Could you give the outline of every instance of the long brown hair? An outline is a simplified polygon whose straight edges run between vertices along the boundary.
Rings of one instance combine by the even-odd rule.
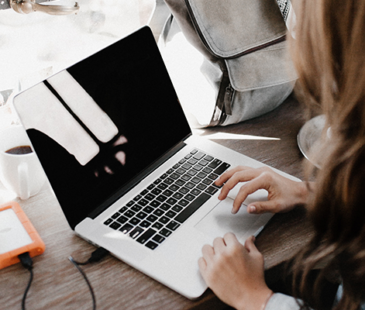
[[[330,138],[324,133],[320,155],[320,169],[316,171],[316,185],[313,191],[313,198],[308,206],[309,214],[313,224],[315,233],[312,239],[295,258],[294,268],[295,279],[301,279],[296,285],[297,295],[305,300],[314,296],[317,301],[317,309],[321,308],[320,302],[324,275],[327,269],[338,268],[344,288],[342,299],[335,309],[358,309],[365,296],[365,0],[299,0],[294,0],[294,11],[297,17],[295,33],[295,39],[291,41],[291,53],[298,73],[300,94],[309,105],[318,109],[326,116],[327,125],[330,129]],[[326,265],[313,285],[309,286],[309,271],[321,263]]]

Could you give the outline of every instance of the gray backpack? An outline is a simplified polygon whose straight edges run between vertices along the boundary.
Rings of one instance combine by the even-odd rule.
[[[200,111],[208,113],[210,121],[200,122],[194,127],[224,126],[236,123],[256,117],[275,109],[291,94],[297,77],[287,51],[286,40],[287,30],[284,18],[288,12],[288,0],[282,0],[274,1],[270,0],[165,0],[172,13],[165,25],[162,34],[164,44],[169,41],[174,22],[182,32],[189,43],[193,46],[204,56],[199,70],[213,89],[215,102],[213,108],[208,108],[201,107]],[[183,64],[185,60],[183,53],[178,61]],[[200,100],[193,105],[202,104]]]

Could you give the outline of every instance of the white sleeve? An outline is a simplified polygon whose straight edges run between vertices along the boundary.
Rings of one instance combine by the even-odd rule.
[[[279,293],[274,293],[268,301],[266,305],[265,310],[299,310],[300,308],[295,298],[290,296]]]

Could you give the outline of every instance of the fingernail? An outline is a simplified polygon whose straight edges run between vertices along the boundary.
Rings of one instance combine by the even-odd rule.
[[[250,212],[251,213],[255,213],[256,211],[256,207],[254,206],[250,206],[249,210]]]
[[[231,211],[232,214],[236,214],[237,213],[235,209],[233,207]]]

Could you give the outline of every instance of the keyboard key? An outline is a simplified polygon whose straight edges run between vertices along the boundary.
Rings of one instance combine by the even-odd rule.
[[[168,185],[164,183],[161,183],[156,187],[162,190],[166,189],[168,186]]]
[[[128,222],[133,225],[134,225],[134,226],[139,224],[140,222],[140,220],[134,217],[135,218],[133,218]]]
[[[192,158],[190,159],[189,159],[187,163],[191,165],[195,165],[198,161],[198,160]]]
[[[173,193],[174,192],[169,189],[168,189],[164,191],[163,194],[164,195],[169,197],[169,195],[170,197]]]
[[[208,188],[204,191],[207,193],[211,195],[215,194],[218,190],[217,188],[211,186],[211,187]]]
[[[129,201],[127,204],[128,207],[130,207],[136,202],[132,201]]]
[[[190,202],[184,199],[183,199],[179,201],[178,204],[184,207],[186,207],[189,203]],[[194,198],[195,200],[195,197]]]
[[[180,199],[184,196],[180,193],[175,193],[172,197],[178,200],[179,199]]]
[[[148,213],[148,214],[153,212],[154,210],[155,209],[150,206],[148,206],[146,207],[142,210],[146,213]]]
[[[220,176],[214,173],[212,173],[208,175],[208,179],[209,178],[213,180],[217,179],[217,178]]]
[[[161,205],[161,203],[155,200],[151,202],[150,205],[151,207],[156,208]]]
[[[175,221],[182,223],[186,221],[190,216],[204,204],[211,196],[205,193],[202,193],[201,195],[196,198],[193,202],[178,215],[175,217]]]
[[[165,213],[166,218],[167,217],[171,218],[175,217],[177,213],[171,210]]]
[[[222,163],[218,168],[214,170],[214,173],[219,175],[221,174],[230,167],[230,164],[226,163]]]
[[[184,175],[180,178],[184,181],[189,181],[191,178],[192,177],[186,174]]]
[[[118,222],[122,224],[126,223],[128,220],[128,218],[122,215],[123,216],[121,216],[117,219],[117,223]]]
[[[159,178],[153,182],[155,183],[153,184],[157,185],[163,180]]]
[[[184,158],[180,160],[179,163],[180,164],[182,164],[186,162],[186,158],[185,160]]]
[[[207,187],[207,186],[203,184],[200,184],[196,187],[201,190],[205,190]]]
[[[168,223],[170,219],[164,216],[162,216],[158,221],[162,223],[163,224],[164,224]]]
[[[152,229],[149,229],[141,235],[137,240],[137,242],[141,243],[142,244],[143,244],[149,239],[156,233],[156,231]]]
[[[208,166],[210,168],[214,169],[218,167],[222,162],[222,161],[218,159],[214,159]]]
[[[150,241],[146,243],[145,246],[153,250],[157,248],[158,246],[159,245],[151,241]]]
[[[136,238],[144,232],[144,230],[143,229],[139,227],[135,227],[130,233],[129,235],[134,239]]]
[[[112,219],[111,218],[107,219],[104,223],[105,225],[109,225],[112,221]]]
[[[151,239],[154,241],[159,242],[157,243],[161,243],[166,239],[160,235],[156,235]]]
[[[156,196],[149,193],[149,194],[146,195],[145,198],[150,201],[154,200]]]
[[[201,166],[205,166],[209,164],[209,162],[203,159],[204,160],[199,161],[199,163]]]
[[[195,187],[195,184],[194,184],[190,182],[189,182],[187,183],[186,183],[185,187],[189,189],[191,189]]]
[[[158,195],[162,192],[160,189],[156,188],[152,190],[151,193],[157,196]]]
[[[143,196],[147,194],[148,192],[148,190],[144,189],[146,190],[144,190],[139,194]]]
[[[189,153],[193,155],[195,154],[199,151],[196,149],[193,150]]]
[[[162,195],[158,196],[157,195],[156,201],[157,199],[160,203],[165,201],[167,198],[166,196]]]
[[[145,199],[140,199],[142,200],[138,201],[138,204],[142,206],[144,206],[148,204],[148,201]]]
[[[203,168],[204,167],[198,164],[193,167],[193,169],[197,171],[201,171]]]
[[[148,186],[147,189],[152,190],[155,186],[156,185],[152,184]]]
[[[139,219],[143,219],[148,216],[147,215],[145,212],[142,211],[140,212],[135,216],[138,217]]]
[[[171,205],[174,205],[177,201],[177,200],[173,198],[169,198],[166,202]]]
[[[140,223],[140,227],[144,228],[148,228],[151,224],[151,223],[145,220]]]
[[[158,218],[158,217],[152,214],[150,215],[149,215],[146,219],[152,223],[156,221]]]
[[[165,228],[163,228],[160,232],[160,234],[164,236],[165,237],[166,237],[170,236],[172,232],[169,230]]]
[[[192,157],[192,155],[190,154],[188,154],[183,158],[188,159]]]
[[[138,212],[143,208],[141,206],[137,205],[134,206],[130,209],[134,211],[136,212]]]
[[[213,181],[211,179],[207,178],[208,179],[205,179],[201,182],[204,183],[206,185],[210,185]]]
[[[182,168],[186,169],[184,170],[188,170],[193,166],[191,164],[185,163],[186,164],[182,165]]]
[[[181,168],[180,168],[176,170],[176,173],[180,175],[184,174],[184,173],[187,171]]]
[[[207,174],[203,173],[204,172],[200,172],[197,174],[197,178],[198,177],[203,179],[207,177]]]
[[[153,224],[152,228],[154,228],[158,230],[162,228],[163,226],[163,224],[159,222],[157,222]]]
[[[163,182],[169,185],[171,185],[174,181],[174,180],[170,178],[166,178]]]
[[[186,199],[189,201],[191,201],[195,199],[195,195],[194,197],[192,194],[188,194],[183,198]]]
[[[175,169],[179,168],[180,165],[178,164],[176,164],[171,168]]]
[[[196,189],[191,190],[191,192],[189,192],[195,196],[198,196],[201,192],[201,191],[195,188]]]
[[[189,175],[193,177],[194,176],[198,173],[197,172],[196,170],[190,170],[186,173]]]
[[[123,227],[122,226],[119,230],[125,234],[127,234],[134,226],[129,223],[125,224]]]
[[[113,219],[115,219],[119,217],[121,215],[119,214],[121,213],[117,212],[110,217]]]
[[[198,160],[202,159],[205,155],[204,153],[200,152],[196,153],[193,157],[193,158]]]
[[[174,184],[170,186],[169,189],[170,191],[174,192],[178,190],[180,188],[176,185]]]
[[[166,224],[166,228],[170,229],[170,230],[174,231],[181,225],[177,223],[178,222],[172,221],[167,225]]]
[[[206,167],[202,170],[202,171],[208,174],[212,172],[213,170],[213,169]]]
[[[120,223],[115,222],[113,223],[108,227],[114,228],[112,229],[117,229],[121,226],[123,225],[118,224]]]
[[[215,158],[209,155],[207,155],[203,158],[207,161],[211,161]]]
[[[134,216],[135,214],[136,213],[130,210],[129,210],[125,212],[124,215],[130,218]]]
[[[121,213],[125,212],[128,208],[125,206],[123,207],[118,211]]]
[[[182,186],[186,183],[185,182],[181,180],[178,180],[174,183],[178,186]]]
[[[201,179],[197,177],[194,177],[191,181],[194,183],[198,184],[199,182],[200,184]]]
[[[142,197],[141,195],[137,195],[134,199],[136,201],[140,200]]]
[[[175,205],[177,206],[175,206],[170,210],[172,210],[178,213],[179,212],[184,208],[180,206]]]
[[[184,194],[186,194],[190,191],[186,188],[184,187],[179,189],[179,193]]]
[[[155,215],[159,217],[163,215],[164,213],[165,212],[160,209],[156,209],[153,213]]]
[[[167,178],[168,175],[165,173],[161,175],[160,178],[163,179]]]
[[[166,203],[165,203],[161,205],[159,209],[166,211],[170,209],[171,207],[172,206]]]
[[[170,176],[172,179],[177,180],[180,176],[180,175],[176,173],[172,173]]]

